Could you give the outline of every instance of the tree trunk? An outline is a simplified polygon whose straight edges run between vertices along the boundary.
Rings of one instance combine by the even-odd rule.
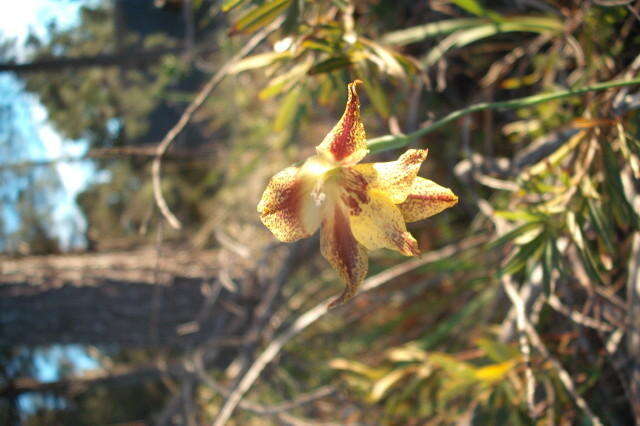
[[[217,302],[194,322],[207,301],[207,291],[213,283],[212,278],[217,276],[217,269],[209,265],[217,257],[210,251],[197,254],[174,249],[158,253],[153,249],[143,249],[132,252],[30,257],[16,260],[4,259],[0,271],[0,345],[13,346],[26,345],[30,346],[69,343],[96,345],[117,345],[130,348],[137,347],[179,346],[190,345],[211,337],[214,329],[212,321],[222,313],[226,302],[237,297],[224,290],[219,295]]]

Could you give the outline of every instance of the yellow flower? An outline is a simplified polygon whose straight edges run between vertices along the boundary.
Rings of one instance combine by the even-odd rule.
[[[358,164],[368,152],[364,128],[360,115],[360,105],[356,87],[360,80],[348,84],[348,98],[345,111],[339,122],[316,148],[318,154],[307,159],[301,167],[288,167],[274,176],[269,183],[257,208],[263,223],[280,241],[289,242],[310,236],[321,226],[320,248],[323,255],[336,270],[347,285],[342,295],[331,303],[333,307],[353,297],[366,276],[368,267],[367,251],[385,247],[409,256],[419,254],[418,244],[407,230],[404,222],[414,222],[436,214],[456,204],[458,199],[451,190],[416,175],[427,154],[427,150],[410,149],[393,162]]]

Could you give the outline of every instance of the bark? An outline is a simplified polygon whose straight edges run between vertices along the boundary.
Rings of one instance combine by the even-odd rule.
[[[95,345],[117,345],[131,347],[145,347],[184,344],[206,338],[200,331],[183,335],[179,332],[181,326],[190,322],[206,299],[201,290],[202,281],[197,279],[176,278],[170,285],[151,285],[144,283],[106,280],[91,286],[78,286],[69,284],[53,288],[45,288],[31,285],[27,282],[6,284],[0,287],[0,345],[12,346],[25,345],[47,345],[57,343],[71,343]]]
[[[226,309],[224,304],[239,298],[224,290],[219,295],[217,304],[211,307],[193,323],[207,301],[206,291],[217,275],[217,268],[210,264],[217,258],[210,252],[194,253],[177,249],[165,249],[158,254],[154,249],[142,249],[133,252],[32,257],[21,259],[0,259],[0,345],[14,346],[25,345],[47,345],[59,343],[72,343],[94,345],[118,345],[124,347],[159,347],[191,345],[212,337],[214,322]]]

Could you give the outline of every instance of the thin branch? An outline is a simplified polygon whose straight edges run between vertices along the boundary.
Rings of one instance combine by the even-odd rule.
[[[518,320],[519,326],[522,326],[532,345],[547,359],[551,362],[557,373],[559,378],[574,401],[576,405],[586,413],[594,426],[602,426],[600,419],[595,415],[582,397],[577,393],[576,388],[569,374],[558,360],[551,354],[542,341],[534,327],[527,321],[526,316]],[[507,293],[516,307],[518,311],[522,311],[524,304],[510,278],[504,276],[502,283]]]
[[[397,148],[404,147],[418,138],[433,132],[458,119],[465,116],[476,112],[488,110],[507,110],[533,106],[538,104],[566,98],[597,91],[640,84],[640,78],[630,79],[632,80],[618,81],[610,81],[599,83],[584,87],[534,95],[516,99],[491,103],[484,102],[475,104],[463,109],[452,112],[441,119],[421,129],[406,135],[388,135],[368,140],[368,146],[371,153],[374,153]]]
[[[575,323],[604,332],[610,332],[614,331],[614,327],[611,325],[587,316],[564,305],[558,296],[554,294],[550,294],[547,300],[547,302],[553,309],[569,318]]]
[[[153,190],[156,203],[162,214],[172,227],[176,229],[181,229],[181,223],[174,214],[170,210],[162,193],[161,182],[161,163],[162,157],[170,145],[191,119],[194,113],[199,109],[210,94],[224,78],[233,66],[256,47],[272,32],[280,26],[284,18],[280,18],[256,34],[244,45],[242,49],[221,67],[206,84],[187,108],[179,120],[158,145],[156,149],[155,156],[152,165],[152,170]]]
[[[628,304],[627,323],[628,331],[626,342],[629,363],[628,365],[630,377],[629,378],[631,398],[630,403],[632,407],[636,421],[640,421],[640,232],[635,232],[632,241],[632,247],[628,265],[629,274],[627,280],[627,300]]]
[[[535,399],[535,389],[536,385],[531,366],[531,348],[526,333],[526,326],[527,322],[525,304],[512,282],[510,276],[506,275],[502,277],[501,282],[505,291],[511,300],[516,312],[516,323],[518,331],[518,340],[521,352],[523,356],[525,367],[525,374],[526,396],[527,406],[529,413],[532,418],[536,418]]]
[[[334,298],[330,298],[317,305],[300,316],[284,331],[274,338],[254,362],[226,400],[223,406],[214,422],[214,426],[221,426],[225,424],[232,414],[246,392],[250,389],[266,366],[276,357],[281,350],[290,340],[330,311],[328,305]],[[450,245],[438,250],[429,253],[421,257],[403,263],[371,277],[365,281],[359,293],[368,292],[420,266],[447,258],[482,244],[486,239],[482,236],[468,237],[459,243]]]
[[[576,405],[586,413],[594,426],[601,426],[602,424],[599,418],[595,415],[582,397],[578,393],[569,373],[564,368],[560,362],[553,356],[551,354],[542,341],[536,330],[528,322],[525,324],[527,334],[531,342],[542,355],[551,362],[557,373],[560,380],[569,394],[571,395]]]
[[[261,415],[274,415],[282,412],[291,410],[300,406],[305,405],[322,398],[326,397],[335,393],[336,389],[331,386],[322,386],[310,392],[304,393],[292,400],[272,405],[266,405],[247,400],[244,400],[239,403],[239,408]],[[231,393],[229,389],[213,380],[210,375],[206,373],[201,357],[197,353],[194,358],[192,367],[200,380],[208,387],[225,397],[229,397]]]

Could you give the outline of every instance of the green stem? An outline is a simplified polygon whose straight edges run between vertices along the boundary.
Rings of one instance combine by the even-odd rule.
[[[472,105],[466,108],[452,112],[441,119],[412,133],[404,135],[388,135],[368,140],[368,147],[371,153],[375,153],[392,149],[403,147],[407,145],[416,139],[434,131],[459,118],[478,111],[503,109],[513,109],[532,106],[538,104],[558,99],[575,96],[590,92],[600,91],[612,88],[628,86],[640,84],[640,78],[623,81],[612,81],[600,83],[576,89],[534,95],[522,98],[499,102],[489,103],[484,102]]]

